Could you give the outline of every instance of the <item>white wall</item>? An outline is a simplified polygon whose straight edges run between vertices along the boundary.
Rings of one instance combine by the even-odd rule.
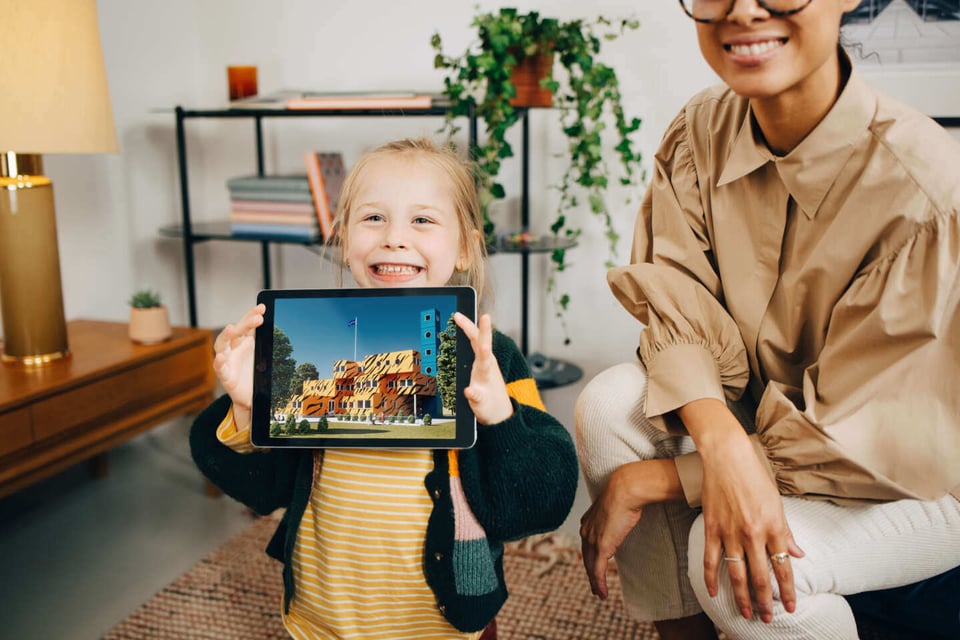
[[[46,171],[55,184],[66,316],[125,320],[128,296],[139,287],[158,288],[168,303],[174,323],[188,323],[181,241],[159,237],[158,227],[179,222],[180,210],[172,107],[211,108],[225,104],[227,64],[257,64],[262,92],[288,87],[327,90],[398,88],[439,89],[442,75],[432,67],[431,33],[441,32],[448,52],[460,52],[472,37],[473,2],[441,0],[322,2],[315,0],[169,0],[160,3],[141,0],[97,0],[102,40],[121,151],[114,155],[46,157]],[[674,2],[626,2],[599,0],[589,5],[573,0],[518,2],[517,7],[569,19],[585,12],[613,17],[636,15],[642,27],[606,47],[604,57],[619,73],[627,111],[644,119],[639,141],[648,163],[664,128],[688,96],[716,79],[699,57],[692,25]],[[574,341],[567,347],[542,295],[548,263],[545,255],[532,258],[530,348],[580,363],[588,377],[609,364],[632,357],[639,326],[616,304],[604,281],[605,244],[599,224],[590,224],[570,256],[575,266],[562,277],[559,287],[573,296],[568,317]],[[269,171],[302,171],[301,158],[305,150],[340,150],[351,163],[363,149],[397,136],[434,132],[441,122],[428,118],[382,120],[305,119],[268,121],[265,129]],[[189,120],[187,126],[191,189],[195,220],[224,219],[227,213],[226,177],[255,171],[251,121]],[[260,285],[259,244],[214,242],[196,246],[199,323],[216,328],[239,317],[253,302]],[[539,111],[533,114],[531,181],[533,230],[545,231],[556,199],[547,186],[559,177],[562,164],[551,156],[564,148],[553,112]],[[332,286],[331,264],[299,246],[274,248],[274,287]],[[504,255],[490,259],[497,298],[495,321],[504,331],[519,339],[519,257]],[[620,260],[626,261],[639,192],[630,204],[619,204],[614,215],[621,235]],[[624,201],[622,192],[609,200],[614,206]],[[496,8],[496,2],[481,2],[483,8]]]

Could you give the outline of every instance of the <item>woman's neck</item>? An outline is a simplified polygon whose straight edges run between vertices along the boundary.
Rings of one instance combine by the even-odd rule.
[[[841,62],[842,56],[836,56],[826,62],[822,73],[812,75],[806,81],[772,97],[766,98],[752,98],[750,101],[756,124],[770,151],[779,156],[787,155],[814,129],[830,110],[842,91],[850,74],[850,64]]]

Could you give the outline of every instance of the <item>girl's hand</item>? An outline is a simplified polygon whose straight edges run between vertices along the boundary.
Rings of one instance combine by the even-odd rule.
[[[234,421],[238,429],[243,429],[249,426],[253,392],[253,377],[255,329],[262,324],[265,307],[262,303],[247,312],[237,323],[227,325],[216,338],[214,345],[215,354],[213,366],[219,381],[233,402]]]
[[[463,331],[470,341],[475,356],[472,368],[469,386],[463,390],[479,424],[496,424],[509,418],[513,413],[513,409],[500,368],[492,350],[492,324],[489,314],[484,314],[479,318],[479,326],[458,311],[454,316],[455,323]]]
[[[723,558],[738,558],[742,560],[725,560],[733,588],[736,605],[745,619],[753,617],[753,602],[762,621],[769,623],[773,616],[773,594],[770,576],[771,565],[780,590],[780,599],[787,613],[796,609],[796,595],[790,558],[775,562],[771,556],[785,552],[793,557],[802,557],[804,553],[794,540],[787,523],[780,495],[745,433],[725,406],[716,401],[723,412],[706,440],[696,443],[703,462],[703,487],[702,498],[705,533],[704,567],[706,588],[712,597],[717,595],[719,565]],[[681,413],[681,417],[689,429],[698,418]],[[689,404],[680,411],[688,411]]]

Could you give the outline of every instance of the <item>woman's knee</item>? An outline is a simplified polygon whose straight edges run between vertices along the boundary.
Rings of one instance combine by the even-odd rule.
[[[647,379],[645,371],[639,363],[623,363],[609,368],[596,375],[584,388],[578,397],[575,405],[574,418],[578,436],[582,435],[585,440],[584,444],[589,447],[595,437],[603,437],[615,421],[625,422],[633,412],[644,410]]]
[[[646,372],[639,363],[623,363],[609,368],[599,373],[584,387],[575,404],[574,417],[578,451],[583,455],[611,446],[612,441],[622,440],[624,435],[629,437],[631,423],[644,416],[647,379]]]

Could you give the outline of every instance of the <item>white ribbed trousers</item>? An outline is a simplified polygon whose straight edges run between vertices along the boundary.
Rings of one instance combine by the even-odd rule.
[[[841,507],[828,502],[789,497],[783,499],[787,521],[796,540],[807,556],[792,560],[798,602],[796,612],[787,614],[778,600],[779,593],[774,579],[774,616],[771,624],[741,618],[725,568],[721,563],[719,596],[710,599],[703,584],[703,524],[699,512],[678,501],[645,507],[637,526],[627,537],[616,556],[626,611],[639,620],[668,620],[704,612],[731,638],[848,639],[857,637],[855,621],[843,595],[900,586],[926,579],[960,565],[960,502],[950,495],[933,502],[906,500],[885,504]],[[616,467],[639,460],[672,457],[694,449],[690,437],[668,436],[645,418],[646,372],[639,363],[625,363],[601,372],[586,386],[577,401],[575,415],[578,456],[590,495],[596,497]]]

